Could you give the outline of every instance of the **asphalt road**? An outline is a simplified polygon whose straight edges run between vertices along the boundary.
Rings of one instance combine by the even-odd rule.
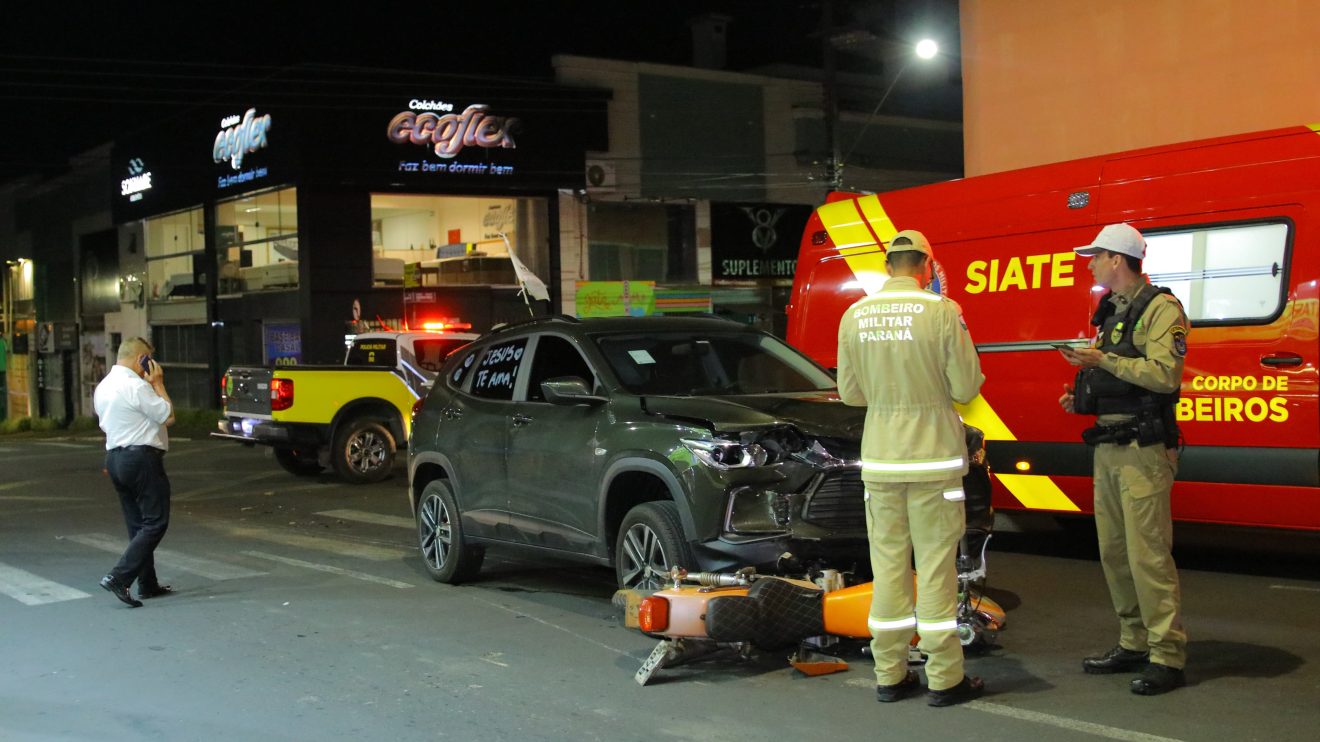
[[[854,654],[849,672],[814,678],[800,677],[778,656],[714,660],[665,671],[645,689],[631,679],[654,642],[620,626],[611,604],[612,572],[604,569],[530,560],[515,553],[491,552],[478,582],[457,588],[431,582],[418,562],[402,472],[378,486],[350,487],[327,477],[296,480],[263,452],[217,441],[176,441],[166,463],[175,490],[172,526],[157,555],[158,571],[179,593],[130,610],[97,586],[125,541],[116,499],[101,470],[102,454],[95,440],[0,441],[0,740],[649,740],[948,739],[1005,740],[1314,740],[1320,727],[1320,535],[1179,528],[1185,619],[1191,638],[1188,688],[1157,698],[1134,697],[1127,690],[1129,676],[1085,676],[1080,657],[1112,646],[1116,630],[1087,528],[1034,532],[999,532],[990,557],[991,594],[1009,608],[1009,625],[997,648],[968,662],[991,690],[982,700],[959,708],[931,709],[920,698],[886,706],[874,702],[869,660]]]

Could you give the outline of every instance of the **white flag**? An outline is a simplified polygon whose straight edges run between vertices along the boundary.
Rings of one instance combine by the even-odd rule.
[[[550,297],[547,286],[538,276],[522,263],[514,253],[510,251],[510,257],[515,274],[524,292],[534,299],[549,301]]]

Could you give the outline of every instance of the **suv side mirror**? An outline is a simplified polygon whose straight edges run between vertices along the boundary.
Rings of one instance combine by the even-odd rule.
[[[541,383],[541,390],[544,398],[547,402],[558,405],[595,404],[608,402],[607,398],[593,395],[584,379],[574,376],[558,377],[546,380]]]

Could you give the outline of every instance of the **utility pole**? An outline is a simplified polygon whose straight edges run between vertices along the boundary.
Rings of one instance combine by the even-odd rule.
[[[839,146],[838,127],[839,109],[838,104],[836,59],[834,45],[834,0],[822,0],[822,18],[821,25],[824,77],[822,87],[824,96],[823,107],[826,142],[829,158],[827,166],[827,180],[831,192],[842,189],[842,159]]]

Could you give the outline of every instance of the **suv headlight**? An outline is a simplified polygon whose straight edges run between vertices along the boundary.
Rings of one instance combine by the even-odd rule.
[[[721,439],[704,439],[682,438],[681,441],[695,456],[702,463],[718,470],[758,467],[767,464],[768,454],[764,447],[756,443],[743,443]]]

